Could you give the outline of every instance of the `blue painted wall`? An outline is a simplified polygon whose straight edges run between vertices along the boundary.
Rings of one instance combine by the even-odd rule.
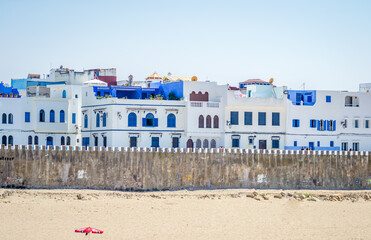
[[[65,84],[65,82],[64,81],[60,82],[53,82],[43,81],[39,79],[11,79],[11,85],[14,89],[15,88],[22,90],[26,90],[28,86],[38,86],[36,85],[43,86],[52,85]]]
[[[10,87],[6,87],[3,83],[0,83],[0,93],[2,94],[6,94],[13,93],[13,95],[17,94],[19,99],[21,96],[19,94],[18,89]]]
[[[288,100],[290,100],[291,101],[293,105],[297,105],[312,106],[316,103],[316,92],[315,90],[311,91],[302,91],[292,90],[288,90]]]

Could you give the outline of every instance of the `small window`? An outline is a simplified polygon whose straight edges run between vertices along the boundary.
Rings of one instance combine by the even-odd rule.
[[[274,149],[278,149],[279,147],[279,140],[278,139],[274,139],[273,141],[272,139],[272,148]]]
[[[209,141],[206,139],[204,139],[203,144],[203,148],[209,148]]]
[[[39,122],[45,122],[45,111],[44,110],[40,110],[39,115]]]
[[[262,126],[266,125],[266,112],[259,112],[258,115],[258,125]]]
[[[335,131],[336,129],[336,125],[335,127],[336,121],[330,120],[328,122],[328,131]]]
[[[196,141],[196,148],[201,148],[201,141],[202,140],[198,139]]]
[[[213,148],[216,148],[216,141],[213,139],[212,139],[210,144],[211,146],[209,147]]]
[[[143,117],[143,124],[141,125],[148,127],[157,127],[158,125],[158,119],[153,117],[155,116],[151,113],[148,113],[144,119]]]
[[[60,113],[60,123],[64,123],[65,121],[65,114],[64,110],[61,110]]]
[[[300,127],[300,120],[298,119],[293,119],[293,125],[291,126],[296,127]]]
[[[230,112],[230,124],[233,125],[237,125],[239,124],[238,121],[239,123],[238,118],[238,112]]]
[[[319,120],[318,123],[317,130],[322,131],[326,130],[325,129],[325,121],[323,120]]]
[[[8,138],[8,144],[12,146],[13,146],[13,136],[10,135]]]
[[[365,120],[365,128],[369,128],[369,120]]]
[[[51,123],[55,122],[55,114],[54,110],[51,110],[50,113],[49,120]]]
[[[204,128],[204,119],[203,115],[200,115],[198,120],[198,124],[199,128]]]
[[[137,137],[133,136],[131,137],[130,138],[130,147],[137,147]]]
[[[342,142],[341,145],[341,150],[344,151],[348,151],[348,142]]]
[[[152,144],[151,142],[151,147],[159,147],[159,137],[152,137],[152,142],[151,140]]]
[[[76,93],[75,96],[76,100],[78,97],[78,95]]]
[[[232,139],[232,147],[235,148],[239,148],[240,142],[239,144],[240,139],[235,138],[237,139]]]
[[[296,147],[297,145],[297,141],[294,141],[293,145]]]
[[[4,112],[2,115],[2,124],[6,124],[7,122],[7,116]]]
[[[172,140],[172,147],[174,148],[178,148],[179,146],[179,137],[173,137]]]
[[[272,115],[272,126],[280,126],[280,113],[278,112],[273,112]]]
[[[28,136],[28,145],[32,145],[32,136]]]
[[[360,120],[356,119],[354,121],[354,128],[359,128],[359,121]]]
[[[88,117],[86,114],[84,117],[84,128],[88,128]]]
[[[244,112],[244,119],[245,117],[244,122],[244,124],[247,125],[252,125],[252,119],[253,121],[252,116],[252,112]]]
[[[3,145],[7,145],[7,138],[4,134],[2,137],[2,143]]]
[[[353,142],[353,151],[359,151],[359,142]],[[10,144],[10,143],[9,142],[9,144]]]
[[[34,144],[37,145],[39,144],[38,140],[38,136],[35,136],[34,139]]]
[[[137,125],[137,118],[136,114],[132,112],[132,114],[131,112],[128,116],[128,126],[131,127],[136,127]]]
[[[320,141],[317,141],[317,147],[320,147]]]
[[[211,128],[211,117],[209,114],[206,118],[206,128]]]
[[[334,147],[334,141],[330,141],[330,147]]]
[[[13,114],[10,113],[8,116],[8,124],[13,124]]]
[[[331,96],[326,96],[326,101],[327,103],[331,103]]]
[[[71,137],[67,136],[66,141],[66,145],[69,146],[70,144],[70,138]]]
[[[61,146],[65,145],[65,137],[63,135],[61,138]]]
[[[107,114],[105,113],[103,113],[103,116],[102,127],[106,127],[107,123]]]
[[[213,128],[219,128],[219,118],[216,114],[213,119]]]
[[[254,136],[249,136],[248,141],[249,145],[253,145],[254,143]]]
[[[62,94],[62,98],[66,98],[66,90],[63,90]]]
[[[94,136],[94,146],[98,146],[99,140],[98,136]]]
[[[96,126],[97,128],[100,127],[100,115],[98,112],[96,115]]]
[[[176,126],[176,118],[174,114],[172,113],[168,115],[167,118],[167,127],[170,128],[175,128]]]
[[[76,113],[72,113],[72,124],[76,124]]]
[[[106,147],[107,147],[107,136],[103,136],[103,146]]]
[[[25,112],[25,122],[30,122],[30,112]]]
[[[312,119],[311,121],[310,119],[310,128],[316,128],[316,123],[317,121]]]

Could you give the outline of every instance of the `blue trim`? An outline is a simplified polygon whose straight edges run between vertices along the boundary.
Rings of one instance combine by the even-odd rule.
[[[331,151],[340,151],[340,147],[313,147],[312,150]],[[284,149],[285,150],[300,150],[304,147],[305,150],[308,146],[285,146]]]
[[[164,130],[150,129],[146,130],[134,129],[105,129],[103,130],[83,130],[80,132],[99,132],[116,131],[127,131],[136,132],[140,131],[147,132],[184,132],[184,130]]]

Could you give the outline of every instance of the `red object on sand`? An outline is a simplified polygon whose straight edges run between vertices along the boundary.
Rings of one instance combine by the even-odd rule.
[[[80,233],[85,233],[87,235],[90,233],[102,234],[103,232],[102,230],[94,229],[96,228],[86,227],[88,228],[84,228],[76,229],[75,232]]]

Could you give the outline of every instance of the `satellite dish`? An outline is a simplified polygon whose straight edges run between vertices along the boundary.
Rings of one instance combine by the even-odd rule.
[[[270,78],[269,82],[271,85],[274,81],[274,79],[272,78]]]
[[[190,79],[193,81],[197,81],[197,77],[195,76],[194,76]]]

